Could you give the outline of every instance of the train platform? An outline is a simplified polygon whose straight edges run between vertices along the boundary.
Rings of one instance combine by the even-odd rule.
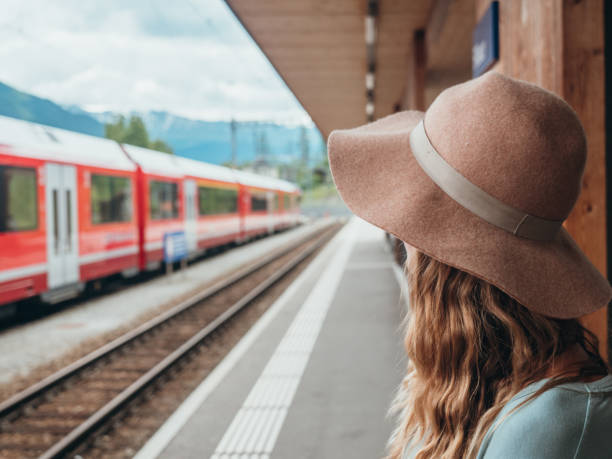
[[[330,223],[330,219],[318,219],[287,231],[233,248],[213,257],[197,261],[181,271],[176,271],[172,274],[155,277],[88,300],[78,300],[67,306],[58,305],[58,311],[33,321],[2,330],[0,334],[0,352],[4,356],[0,363],[0,384],[9,383],[16,378],[24,377],[55,360],[70,362],[74,359],[71,353],[78,352],[81,347],[94,349],[106,341],[110,335],[126,330],[161,310],[167,308],[233,271],[264,256],[286,244],[317,231],[323,226]]]
[[[406,310],[401,272],[394,264],[382,231],[353,216],[349,222],[277,300],[216,368],[183,403],[137,454],[137,459],[164,458],[337,458],[342,457],[365,458],[382,457],[393,424],[386,414],[405,369],[400,324]]]

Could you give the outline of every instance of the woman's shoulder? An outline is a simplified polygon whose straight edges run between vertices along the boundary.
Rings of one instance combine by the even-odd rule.
[[[504,408],[485,437],[478,455],[479,459],[497,458],[546,459],[612,457],[612,437],[609,432],[612,421],[612,374],[602,379],[589,383],[570,383],[557,386],[544,392],[521,406],[519,406],[539,389],[545,381],[533,384],[517,394]]]

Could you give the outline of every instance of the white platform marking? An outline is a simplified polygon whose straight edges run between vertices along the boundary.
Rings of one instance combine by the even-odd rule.
[[[405,274],[403,269],[397,265],[398,264],[393,263],[393,271],[396,279],[400,287],[400,296],[404,302],[408,312],[410,307],[409,300],[410,297],[409,292],[409,288],[408,281]]]
[[[341,244],[334,257],[323,272],[284,336],[213,454],[212,459],[221,459],[229,457],[268,459],[271,454],[291,403],[303,374],[329,308],[333,300],[355,240],[357,226],[360,222],[353,220],[349,224]]]
[[[223,380],[236,364],[250,349],[254,342],[274,319],[308,278],[321,271],[331,255],[338,247],[349,230],[351,222],[335,236],[332,240],[317,256],[313,261],[291,284],[287,289],[251,328],[228,354],[165,422],[136,455],[134,459],[151,459],[159,456],[164,449]],[[263,430],[266,426],[255,426],[259,431]]]
[[[393,262],[389,261],[383,262],[357,262],[348,264],[345,268],[346,271],[361,270],[366,270],[389,269],[393,269]]]

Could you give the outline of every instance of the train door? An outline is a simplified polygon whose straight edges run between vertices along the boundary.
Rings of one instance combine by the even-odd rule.
[[[185,235],[187,243],[188,253],[195,253],[197,249],[197,225],[196,202],[197,187],[194,180],[184,180],[185,198]]]
[[[274,231],[277,215],[276,217],[277,209],[276,211],[277,203],[277,198],[275,192],[268,191],[266,194],[267,204],[266,206],[267,210],[267,217],[266,215],[267,223],[267,230],[269,234],[272,234]]]
[[[48,289],[79,282],[78,249],[76,178],[76,167],[70,165],[46,164],[46,208],[48,279]]]

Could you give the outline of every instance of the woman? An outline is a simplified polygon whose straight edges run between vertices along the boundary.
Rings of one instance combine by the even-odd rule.
[[[405,241],[408,254],[406,269],[410,287],[410,310],[405,342],[410,365],[395,402],[398,424],[390,443],[390,458],[612,458],[612,375],[599,353],[596,337],[581,326],[577,318],[607,305],[612,295],[609,283],[588,260],[562,226],[579,196],[586,157],[586,136],[574,111],[560,97],[531,84],[490,72],[481,77],[445,90],[426,112],[400,112],[359,128],[331,132],[328,145],[331,171],[341,196],[356,214]]]

